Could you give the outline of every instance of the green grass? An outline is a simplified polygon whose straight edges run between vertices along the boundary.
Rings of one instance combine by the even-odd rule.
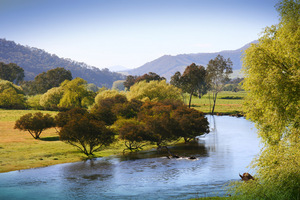
[[[41,134],[41,140],[34,140],[31,135],[27,132],[14,129],[15,121],[25,114],[39,112],[48,113],[54,116],[59,112],[50,111],[28,110],[6,110],[0,109],[0,173],[16,170],[52,165],[61,163],[74,162],[84,160],[87,158],[84,154],[78,151],[77,148],[60,141],[56,129],[52,128],[45,131]],[[218,96],[215,112],[218,113],[228,114],[241,113],[243,100],[246,95],[246,92],[221,92]],[[123,141],[119,141],[99,152],[95,152],[95,157],[98,157],[121,154],[125,148]],[[210,113],[210,106],[209,95],[207,94],[200,99],[195,96],[192,100],[192,107],[193,107],[206,113]],[[148,146],[144,149],[150,149],[154,146]]]
[[[24,169],[47,166],[56,164],[80,161],[87,159],[88,158],[75,147],[60,141],[56,129],[52,128],[45,131],[41,134],[41,140],[36,140],[27,132],[14,129],[15,121],[25,114],[30,113],[39,112],[41,111],[27,110],[0,110],[0,173],[5,172]],[[123,141],[119,141],[100,151],[95,153],[95,157],[100,157],[121,154],[125,148]],[[56,115],[58,112],[42,111],[40,112]],[[154,146],[148,146],[148,148],[152,148]]]
[[[242,91],[238,92],[223,91],[218,94],[215,109],[215,113],[226,114],[232,114],[243,113],[243,109],[242,106],[244,99],[246,96],[246,92]],[[197,97],[193,97],[192,102],[192,107],[205,113],[210,113],[213,105],[212,94],[206,94],[200,99]],[[188,99],[189,98],[186,98],[186,103]],[[211,99],[208,98],[211,97]]]

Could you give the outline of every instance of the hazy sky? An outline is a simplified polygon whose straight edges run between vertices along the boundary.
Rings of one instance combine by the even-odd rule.
[[[174,55],[186,53],[216,52],[223,50],[232,50],[237,49],[250,42],[257,39],[265,27],[278,23],[278,14],[274,7],[278,0],[0,0],[0,38],[5,38],[20,44],[39,48],[58,56],[82,62],[101,68],[120,65],[130,68],[138,67],[163,55]]]

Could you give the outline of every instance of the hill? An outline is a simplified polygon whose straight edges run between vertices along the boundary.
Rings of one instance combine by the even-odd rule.
[[[243,51],[249,47],[251,43],[257,43],[257,41],[254,41],[236,50],[229,50],[213,53],[206,53],[186,54],[182,54],[174,56],[169,55],[165,55],[157,59],[152,61],[145,64],[140,67],[127,71],[130,75],[142,75],[149,72],[153,72],[158,74],[170,80],[170,77],[174,75],[178,71],[183,72],[186,67],[187,66],[193,63],[200,65],[206,66],[210,60],[215,58],[219,54],[226,58],[230,58],[233,63],[233,70],[236,72],[240,70],[242,66],[241,56]]]
[[[15,63],[24,69],[25,73],[25,80],[33,80],[35,76],[40,73],[45,72],[51,69],[59,67],[63,67],[66,69],[71,71],[73,78],[79,77],[84,79],[89,83],[93,83],[99,87],[104,86],[111,88],[114,81],[119,80],[125,79],[125,76],[115,72],[112,72],[107,69],[99,69],[81,62],[77,62],[70,59],[60,58],[53,54],[48,53],[41,49],[21,45],[17,44],[13,41],[8,41],[4,39],[0,39],[0,62],[9,63]]]

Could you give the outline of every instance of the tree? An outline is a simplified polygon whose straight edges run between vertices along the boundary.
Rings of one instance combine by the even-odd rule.
[[[109,98],[102,99],[99,101],[97,103],[92,109],[91,112],[95,117],[98,120],[103,121],[107,124],[105,125],[112,125],[117,119],[117,114],[114,110],[114,107],[118,104],[122,104],[127,103],[127,99],[124,95],[118,94],[114,96]]]
[[[119,81],[114,81],[112,88],[113,90],[124,91],[125,89],[124,84],[125,80],[117,80]]]
[[[127,96],[129,100],[134,99],[142,100],[144,101],[148,100],[153,101],[160,101],[166,99],[181,99],[180,95],[181,93],[180,89],[165,82],[167,81],[163,80],[161,81],[149,81],[151,82],[142,81],[132,86],[130,90],[127,94]]]
[[[89,156],[94,154],[94,152],[101,150],[102,146],[107,146],[114,142],[114,137],[115,135],[113,131],[105,126],[105,122],[94,120],[87,112],[84,116],[83,114],[80,119],[72,119],[65,124],[59,132],[60,140],[64,141],[76,147],[86,155]]]
[[[35,114],[30,113],[23,115],[20,119],[16,121],[15,126],[14,128],[17,129],[25,131],[27,131],[31,134],[34,139],[39,139],[42,132],[43,131],[47,129],[55,126],[55,124],[54,120],[52,116],[48,114],[44,114],[40,112],[36,113],[33,113]]]
[[[86,81],[78,77],[73,80],[69,81],[70,80],[65,80],[61,85],[62,88],[64,92],[59,104],[57,105],[60,107],[68,108],[81,107],[87,107],[93,103],[94,102],[95,94],[94,92],[87,90],[87,83]]]
[[[141,76],[133,76],[131,75],[127,76],[125,82],[123,83],[125,88],[129,91],[131,86],[135,84],[136,83],[143,81],[150,82],[150,81],[154,81],[154,80],[158,81],[167,80],[163,77],[161,77],[157,74],[153,72],[149,72],[148,74],[145,74]]]
[[[126,90],[129,91],[131,86],[135,84],[135,79],[136,81],[137,76],[128,75],[126,78],[125,82],[123,84]]]
[[[32,95],[39,94],[43,94],[53,87],[59,87],[61,83],[65,81],[66,80],[72,80],[72,75],[70,71],[63,68],[57,67],[59,68],[52,69],[47,71],[40,74],[35,77],[34,81],[25,81],[22,85],[27,94]]]
[[[42,95],[41,94],[40,100],[39,102],[41,106],[45,109],[50,110],[58,110],[58,105],[63,96],[64,92],[62,87],[54,87],[50,89],[47,92]]]
[[[209,133],[209,127],[208,122],[204,115],[204,113],[194,109],[188,107],[184,105],[177,108],[172,115],[172,116],[180,126],[179,136],[183,137],[186,143],[198,136],[202,135],[206,133]]]
[[[120,127],[118,129],[119,137],[120,139],[125,140],[125,147],[131,151],[137,150],[141,150],[145,143],[144,137],[146,134],[145,124],[135,119],[125,119],[127,120],[122,120],[118,121],[118,125],[116,125]]]
[[[215,59],[211,59],[208,64],[206,69],[207,73],[208,80],[210,84],[210,88],[213,94],[213,105],[211,113],[212,115],[214,112],[215,106],[218,93],[223,90],[223,89],[225,85],[229,80],[229,76],[232,72],[232,63],[230,59],[231,58],[225,59],[224,60],[224,56],[218,55]]]
[[[182,89],[184,93],[185,92],[186,92],[190,94],[189,103],[189,108],[191,105],[192,96],[196,94],[200,97],[199,98],[207,92],[206,73],[206,71],[204,67],[200,65],[201,66],[198,66],[194,63],[190,64],[192,65],[187,66],[183,74],[181,76],[180,72],[176,72],[171,78],[171,84]]]
[[[243,67],[245,78],[243,87],[248,93],[245,106],[246,116],[254,122],[264,145],[261,153],[258,158],[253,161],[252,167],[256,169],[255,180],[250,182],[250,184],[236,184],[234,190],[235,194],[239,195],[240,199],[299,199],[300,195],[300,128],[300,103],[300,53],[299,49],[300,39],[300,4],[299,0],[282,0],[276,6],[280,16],[280,23],[266,28],[258,44],[253,44],[245,52],[243,60]]]
[[[24,73],[24,69],[18,66],[17,64],[13,63],[6,64],[2,62],[0,62],[0,79],[7,80],[14,83],[18,85],[19,84],[22,82],[25,76]]]
[[[167,143],[176,140],[180,137],[179,134],[180,129],[174,118],[171,117],[172,111],[173,109],[172,105],[165,104],[162,102],[146,102],[142,107],[140,112],[138,115],[138,119],[145,124],[145,135],[143,136],[144,140],[152,142],[157,144],[158,148],[165,147]]]
[[[26,100],[23,92],[21,87],[18,86],[9,81],[4,80],[0,80],[0,108],[15,109],[24,109],[26,106]]]

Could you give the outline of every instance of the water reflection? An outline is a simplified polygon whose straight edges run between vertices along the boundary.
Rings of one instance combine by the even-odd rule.
[[[252,124],[248,121],[242,118],[224,117],[214,117],[208,116],[211,128],[211,132],[204,136],[199,137],[197,142],[190,145],[181,144],[170,148],[171,152],[182,157],[178,159],[168,159],[166,151],[159,152],[155,150],[144,152],[129,154],[125,156],[100,158],[83,162],[64,164],[41,168],[4,173],[0,174],[0,199],[91,199],[169,199],[173,198],[178,199],[184,199],[207,196],[211,196],[218,192],[223,195],[222,185],[230,180],[239,179],[238,174],[247,171],[246,167],[259,150],[257,137]],[[197,159],[193,160],[187,158],[194,155]]]

